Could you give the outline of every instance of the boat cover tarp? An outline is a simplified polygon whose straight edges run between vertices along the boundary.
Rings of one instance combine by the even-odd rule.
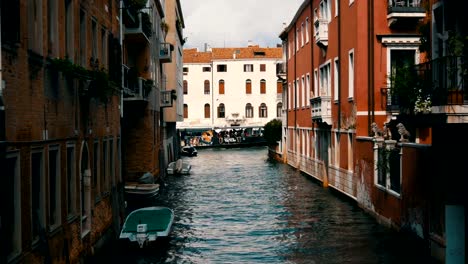
[[[143,210],[135,211],[126,219],[125,226],[122,232],[137,232],[137,224],[147,224],[147,232],[155,232],[162,231],[166,230],[170,222],[172,213],[168,208],[162,208],[164,209],[150,210]]]

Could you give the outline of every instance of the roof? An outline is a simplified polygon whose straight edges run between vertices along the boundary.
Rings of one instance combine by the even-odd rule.
[[[205,52],[198,52],[197,48],[189,49],[184,49],[183,59],[184,57],[184,63],[209,63],[213,60],[238,59],[282,59],[282,47],[268,48],[270,47],[264,48],[257,45],[252,46],[245,47],[217,48],[212,48],[211,51]]]

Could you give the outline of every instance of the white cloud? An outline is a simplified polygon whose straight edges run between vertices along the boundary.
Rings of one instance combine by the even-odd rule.
[[[289,24],[303,0],[197,0],[181,0],[181,5],[185,23],[184,36],[188,38],[184,48],[198,48],[202,50],[205,42],[212,47],[239,47],[246,46],[249,40],[263,47],[272,47],[281,42],[278,36],[283,28],[283,23]]]

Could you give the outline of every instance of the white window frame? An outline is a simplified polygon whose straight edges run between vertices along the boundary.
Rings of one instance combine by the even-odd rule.
[[[47,164],[49,172],[48,175],[48,188],[49,196],[53,192],[55,192],[55,200],[51,202],[55,202],[55,208],[56,212],[54,222],[53,224],[49,222],[49,226],[49,231],[53,231],[61,225],[61,168],[61,154],[59,145],[50,145],[48,152],[48,162]],[[51,182],[50,173],[53,168],[50,168],[51,157],[50,155],[52,151],[57,151],[56,162],[56,183],[55,190],[51,190],[50,187]],[[51,216],[50,201],[50,196],[48,200],[49,212],[49,221]]]
[[[334,93],[333,97],[335,101],[338,101],[339,87],[339,61],[338,57],[335,57],[334,60],[334,74],[333,83],[334,89],[333,93]]]
[[[402,175],[401,171],[402,165],[402,160],[403,148],[399,147],[399,164],[400,170],[399,174],[400,192],[391,189],[391,177],[390,170],[386,171],[384,182],[385,185],[381,185],[378,181],[379,167],[378,169],[379,159],[379,152],[378,154],[379,149],[384,148],[388,150],[392,149],[396,147],[395,145],[392,146],[393,143],[388,144],[388,143],[382,140],[382,142],[378,142],[374,141],[374,148],[373,146],[374,152],[374,186],[385,191],[390,194],[399,198],[401,197],[402,193],[401,187],[402,183]],[[387,159],[387,164],[384,166],[390,167],[389,161]]]
[[[320,85],[319,83],[320,91],[320,96],[331,95],[331,65],[330,60],[328,60],[319,67],[319,71]]]
[[[310,73],[307,73],[306,76],[306,93],[305,91],[306,95],[306,106],[309,106],[310,104],[310,92],[311,94],[310,87]]]
[[[308,43],[310,38],[309,31],[309,23],[310,25],[309,16],[308,18],[307,16],[305,25],[306,39],[306,43]]]
[[[318,71],[317,67],[314,71],[314,96],[312,97],[318,97],[319,95],[318,90],[319,92],[318,79]]]
[[[305,107],[306,105],[305,100],[306,94],[305,77],[303,74],[301,77],[301,107]]]
[[[355,62],[354,49],[351,49],[348,53],[348,100],[352,100],[354,97],[355,87]]]
[[[334,1],[335,5],[335,17],[338,17],[339,13],[339,0],[336,0]]]
[[[30,156],[31,178],[31,185],[30,189],[31,197],[31,204],[32,205],[32,199],[34,199],[33,194],[33,181],[32,177],[33,177],[32,173],[33,169],[32,162],[32,156],[37,153],[40,153],[41,157],[40,171],[39,180],[39,205],[40,215],[38,215],[38,219],[39,223],[34,218],[34,214],[32,206],[31,205],[31,222],[32,225],[39,224],[43,228],[45,227],[46,219],[46,183],[45,178],[46,180],[45,173],[45,153],[43,148],[38,148],[36,149],[32,149]],[[32,245],[38,242],[40,238],[38,233],[37,237],[32,237]],[[33,235],[33,227],[31,226],[31,235]]]
[[[20,151],[13,151],[6,154],[6,159],[16,159],[15,163],[15,167],[13,185],[14,190],[13,191],[14,199],[13,204],[14,211],[13,222],[17,223],[12,226],[7,228],[13,228],[13,252],[5,252],[8,254],[7,258],[7,262],[12,260],[21,254],[22,250],[22,228],[21,221],[22,223],[21,204],[21,163],[20,165],[21,160]]]
[[[67,209],[68,217],[71,217],[75,215],[77,207],[76,206],[76,178],[76,145],[73,143],[67,143],[66,159],[67,161],[66,166],[66,175],[67,189],[66,191],[68,195],[67,196]],[[71,149],[72,156],[71,160],[72,164],[71,172],[72,174],[70,178],[68,174],[69,165],[68,160],[69,162],[69,149]],[[72,190],[72,193],[69,193],[70,189]],[[71,183],[70,181],[71,178]]]
[[[304,36],[305,26],[303,21],[301,24],[301,47],[303,47],[305,43],[304,38]]]

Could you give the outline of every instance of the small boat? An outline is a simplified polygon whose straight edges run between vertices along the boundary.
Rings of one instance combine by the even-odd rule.
[[[182,161],[182,159],[178,159],[177,161],[172,162],[168,164],[167,172],[169,175],[180,174],[190,174],[191,169],[191,165]]]
[[[158,196],[159,192],[159,184],[131,182],[126,182],[124,188],[127,200],[136,200],[147,199],[152,198]]]
[[[197,156],[198,152],[197,153],[197,149],[192,146],[185,146],[181,148],[180,154],[184,156],[192,157]]]
[[[173,210],[167,207],[159,206],[153,206],[151,207],[145,207],[132,211],[127,217],[125,221],[119,237],[120,240],[127,241],[133,244],[138,244],[139,248],[149,247],[151,243],[168,237],[174,221],[174,214]]]

